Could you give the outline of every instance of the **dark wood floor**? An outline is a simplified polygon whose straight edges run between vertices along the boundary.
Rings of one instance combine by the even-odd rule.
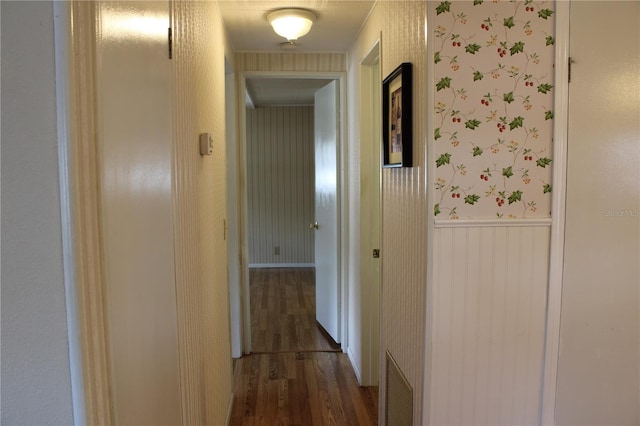
[[[235,364],[234,387],[234,402],[230,425],[377,425],[378,397],[377,387],[360,387],[348,358],[333,341],[318,328],[315,319],[315,271],[311,268],[285,268],[281,269],[252,269],[250,274],[253,353],[240,359]]]
[[[335,344],[331,338],[325,335],[317,325],[315,317],[315,272],[313,268],[257,268],[250,270],[250,298],[252,326],[252,353],[263,353],[317,350],[340,351],[340,346]]]

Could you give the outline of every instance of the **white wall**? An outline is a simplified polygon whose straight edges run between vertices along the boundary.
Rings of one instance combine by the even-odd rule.
[[[640,425],[640,230],[640,51],[640,2],[571,2],[570,56],[574,59],[570,86],[567,183],[566,238],[557,388],[556,423],[560,425]]]
[[[62,246],[59,198],[54,49],[53,2],[4,2],[0,4],[2,40],[2,153],[2,354],[2,425],[28,425],[73,424],[70,369],[62,259]]]
[[[247,165],[249,258],[250,264],[269,265],[310,265],[314,263],[314,233],[309,230],[308,226],[314,219],[314,108],[309,106],[302,107],[262,107],[246,110]],[[279,254],[274,253],[278,246]]]
[[[175,207],[176,263],[178,318],[183,399],[183,424],[225,424],[232,400],[232,365],[231,361],[229,291],[227,272],[227,247],[225,221],[227,212],[226,175],[225,56],[229,61],[230,68],[234,69],[233,56],[216,2],[172,1],[174,22],[173,91],[175,106],[173,117]],[[214,146],[212,156],[200,156],[198,146],[199,133],[212,134]]]

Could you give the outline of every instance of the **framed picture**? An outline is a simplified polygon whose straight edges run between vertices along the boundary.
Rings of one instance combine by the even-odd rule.
[[[402,63],[388,76],[383,81],[383,163],[383,167],[412,167],[412,63]]]

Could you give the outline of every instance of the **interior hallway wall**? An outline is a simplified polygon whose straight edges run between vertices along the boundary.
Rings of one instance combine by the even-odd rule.
[[[358,123],[359,111],[358,103],[359,71],[360,62],[374,45],[375,41],[381,38],[382,77],[384,78],[403,62],[411,62],[413,66],[413,124],[414,168],[388,169],[383,170],[382,263],[381,342],[383,352],[389,351],[413,388],[413,418],[416,425],[421,423],[423,408],[426,275],[426,229],[428,217],[426,191],[426,145],[427,137],[425,100],[427,88],[425,31],[426,3],[409,1],[378,2],[354,44],[348,52],[349,86],[348,112],[350,123]],[[360,135],[356,125],[350,127],[349,141],[350,195],[350,217],[357,222],[360,213],[354,200],[359,199],[359,182],[354,177],[360,174]],[[349,301],[355,301],[366,291],[366,284],[352,279]],[[380,377],[380,401],[385,401],[385,378],[383,372]],[[358,227],[351,227],[350,239],[360,240]],[[350,268],[359,268],[359,263],[351,263]],[[350,271],[352,277],[360,274],[355,271]],[[384,425],[384,416],[379,421]],[[356,305],[349,309],[359,309]]]
[[[258,71],[261,72],[278,72],[282,71],[287,72],[343,72],[346,70],[345,65],[345,55],[341,53],[269,53],[247,52],[237,52],[235,58],[236,72]]]
[[[53,2],[21,2],[1,1],[0,6],[1,22],[2,150],[2,225],[1,356],[2,409],[0,423],[10,425],[74,424],[73,412],[62,251],[62,230],[59,193],[58,154]]]
[[[434,103],[429,109],[434,125],[429,159],[434,223],[430,329],[431,340],[430,381],[428,385],[429,423],[440,425],[475,424],[538,424],[543,363],[550,236],[550,205],[552,150],[554,27],[554,2],[469,2],[429,2],[431,60],[434,70],[431,80]]]
[[[262,267],[273,265],[286,266],[314,266],[314,233],[308,229],[314,218],[314,108],[310,106],[294,107],[260,107],[246,110],[248,209],[249,261],[251,266]]]
[[[173,2],[174,36],[174,140],[176,228],[176,267],[181,369],[183,379],[183,424],[225,424],[232,400],[232,372],[229,317],[229,291],[227,277],[227,251],[225,221],[226,213],[225,54],[233,67],[233,57],[216,2],[196,2],[186,0]],[[214,143],[212,156],[200,156],[198,142],[200,133],[210,133]]]

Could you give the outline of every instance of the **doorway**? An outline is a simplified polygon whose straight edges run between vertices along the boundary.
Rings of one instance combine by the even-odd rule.
[[[248,179],[250,166],[248,158],[248,141],[247,123],[250,118],[245,105],[238,105],[239,154],[239,190],[241,250],[241,268],[243,301],[243,331],[242,352],[247,354],[252,352],[251,332],[250,279],[249,267],[277,266],[286,268],[297,267],[311,267],[315,266],[314,248],[290,249],[286,243],[263,243],[261,247],[253,247],[249,233],[250,223],[250,206],[256,200],[250,197],[263,198],[258,202],[265,202],[272,207],[292,192],[282,188],[272,197],[267,197],[262,193],[250,193]],[[315,81],[320,87],[332,81],[336,81],[340,93],[338,97],[339,113],[338,122],[344,122],[344,114],[346,101],[344,87],[346,76],[342,73],[263,73],[246,73],[239,76],[239,95],[245,97],[248,85],[256,85],[260,91],[265,88],[267,81],[281,87],[301,84],[303,80]],[[304,227],[304,231],[309,237],[308,242],[313,242],[313,235],[308,225],[314,221],[314,212],[299,212],[295,217],[281,217],[285,222],[297,221],[296,228]],[[340,195],[338,199],[338,217],[344,217],[343,207],[347,204],[342,201],[344,178],[338,173],[334,178]],[[291,155],[278,147],[267,154],[276,163],[282,156]],[[339,143],[337,153],[337,169],[342,170],[344,145]],[[345,222],[339,221],[340,236],[336,253],[345,243],[344,233]],[[345,289],[338,286],[340,290],[335,305],[340,307],[340,315],[344,318],[344,306],[339,302],[344,296]],[[287,180],[276,172],[276,176],[282,184],[304,185],[304,182]],[[337,281],[344,282],[344,262],[339,267]],[[282,139],[288,135],[278,134],[276,129],[269,129],[275,139]],[[255,105],[256,100],[247,96],[246,103],[250,108]],[[338,140],[345,140],[344,127],[338,131]],[[281,107],[292,107],[292,101],[281,101]],[[344,335],[344,321],[339,323],[340,335]],[[259,258],[254,255],[258,249],[262,251]],[[301,90],[296,90],[296,95],[301,96]],[[289,257],[293,252],[297,257]],[[267,168],[274,165],[267,163]],[[299,218],[304,216],[304,222]],[[282,96],[282,89],[278,95]],[[259,176],[264,179],[265,174]],[[287,215],[294,213],[289,211]]]

